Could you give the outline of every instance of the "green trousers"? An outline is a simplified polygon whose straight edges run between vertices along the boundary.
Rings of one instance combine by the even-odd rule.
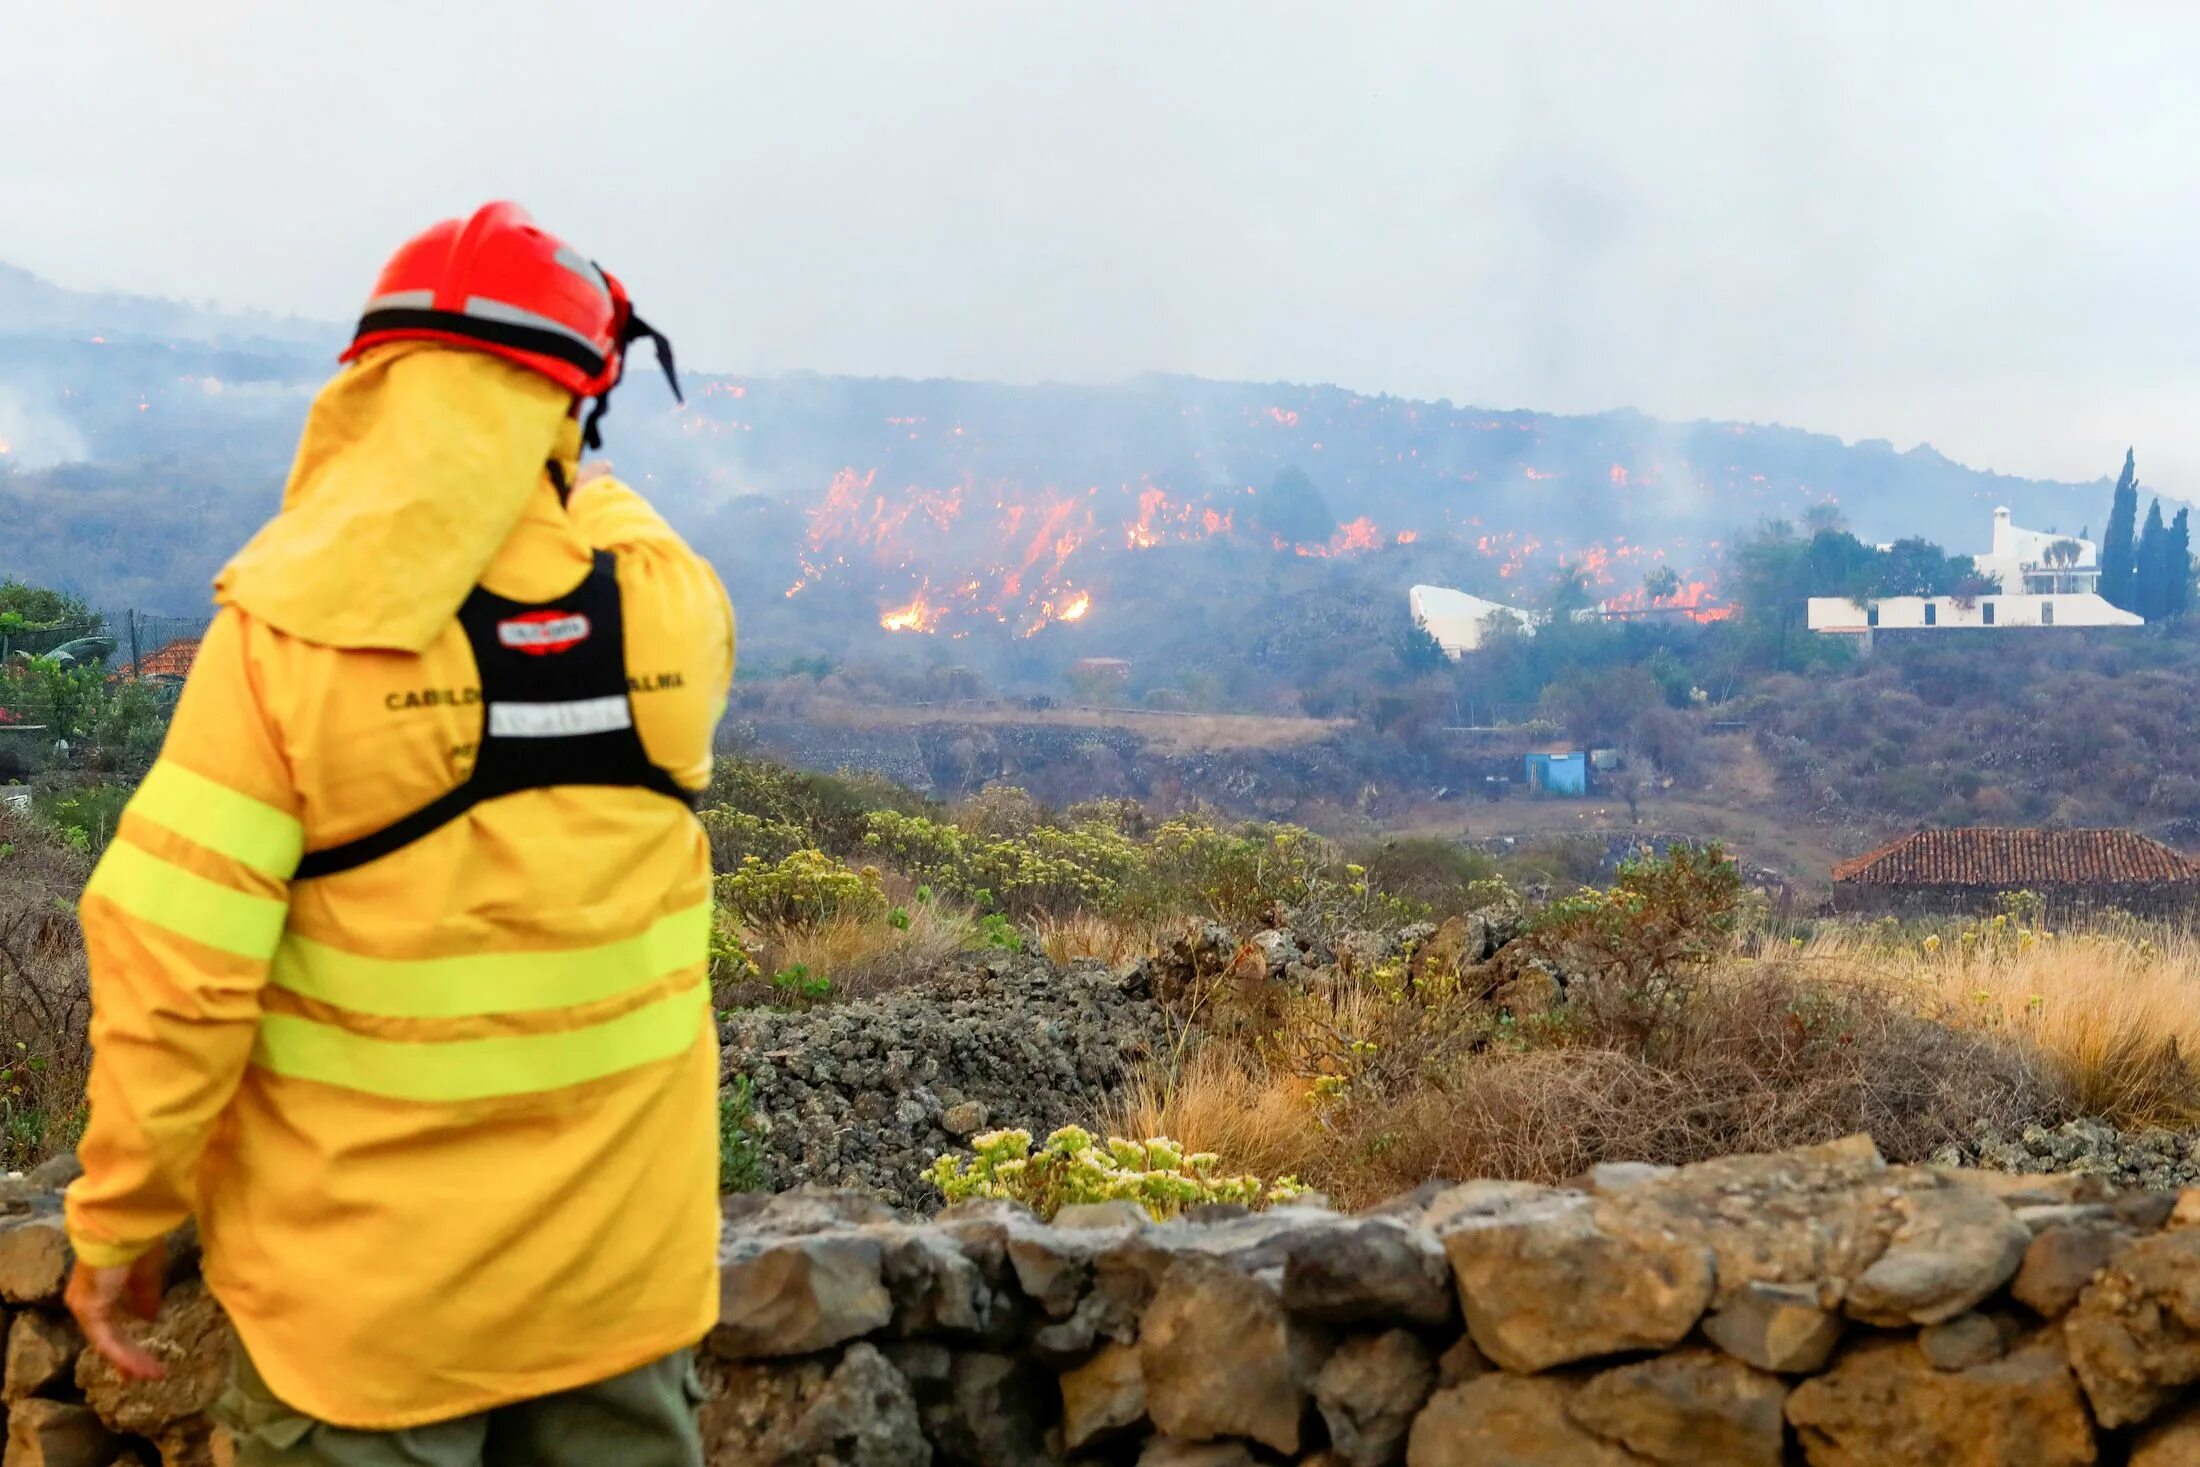
[[[209,1413],[235,1436],[235,1467],[615,1467],[704,1467],[696,1414],[702,1391],[688,1350],[602,1382],[452,1420],[390,1431],[346,1429],[306,1417],[275,1397],[241,1349],[237,1349],[230,1382]]]

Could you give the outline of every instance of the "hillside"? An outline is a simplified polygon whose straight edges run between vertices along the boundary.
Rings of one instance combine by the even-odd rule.
[[[1638,596],[1646,569],[1672,566],[1690,605],[1714,593],[1724,543],[1737,528],[1833,502],[1865,539],[1921,534],[1965,550],[1984,540],[1991,506],[2009,503],[2023,522],[2078,531],[2102,515],[2106,488],[2012,478],[1963,467],[1932,451],[1741,423],[1657,421],[1632,412],[1569,416],[1360,394],[1339,387],[1215,382],[1160,376],[1089,386],[692,374],[682,409],[650,373],[635,373],[608,425],[615,459],[722,568],[741,608],[752,655],[862,659],[905,642],[929,642],[926,661],[971,664],[1012,687],[1046,687],[1073,656],[1136,656],[1197,669],[1222,638],[1246,635],[1245,602],[1285,609],[1252,625],[1358,619],[1390,635],[1406,585],[1427,579],[1517,601],[1537,594],[1566,562],[1606,597]],[[272,508],[307,398],[327,373],[340,328],[227,316],[169,302],[70,293],[13,270],[0,274],[0,508],[14,531],[0,547],[0,573],[69,587],[102,604],[189,612],[221,558]]]

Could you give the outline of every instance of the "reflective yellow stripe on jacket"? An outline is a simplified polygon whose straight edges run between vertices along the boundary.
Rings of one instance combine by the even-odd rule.
[[[108,900],[137,920],[227,954],[264,961],[275,952],[288,914],[282,895],[252,891],[254,875],[278,884],[287,881],[300,860],[304,829],[298,819],[167,759],[157,762],[126,808],[124,825],[95,870],[84,896]],[[159,828],[173,843],[205,853],[193,863],[222,872],[219,880],[147,849],[132,829],[140,821]]]
[[[580,949],[545,953],[504,952],[411,960],[368,958],[290,933],[276,951],[269,984],[328,1008],[371,1017],[421,1020],[502,1019],[518,1032],[421,1042],[386,1039],[302,1014],[271,1010],[263,1018],[253,1062],[280,1074],[408,1101],[458,1101],[546,1091],[594,1080],[679,1054],[694,1043],[709,1002],[702,968],[707,960],[710,908],[707,901],[664,917],[636,937]],[[566,1023],[574,1010],[646,993],[686,969],[692,980],[662,996],[593,1023]]]

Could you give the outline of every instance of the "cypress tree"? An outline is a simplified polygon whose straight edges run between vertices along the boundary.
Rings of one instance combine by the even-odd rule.
[[[2150,622],[2161,620],[2166,613],[2165,590],[2168,574],[2166,551],[2168,534],[2157,500],[2153,501],[2139,538],[2135,559],[2135,604],[2128,607]]]
[[[2193,529],[2190,510],[2178,510],[2178,518],[2169,520],[2169,540],[2163,549],[2163,570],[2165,577],[2163,616],[2184,616],[2193,604]]]
[[[2127,447],[2126,460],[2115,489],[2108,525],[2100,549],[2100,594],[2113,605],[2129,610],[2136,609],[2136,561],[2137,487],[2133,451]]]

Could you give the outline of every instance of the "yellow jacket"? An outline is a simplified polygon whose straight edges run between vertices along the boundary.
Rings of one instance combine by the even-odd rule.
[[[706,991],[709,850],[692,816],[664,795],[628,788],[567,787],[510,794],[369,865],[292,884],[300,856],[392,823],[459,783],[484,724],[471,645],[447,612],[419,650],[326,644],[271,624],[266,613],[345,642],[351,571],[290,558],[283,597],[259,594],[282,579],[249,549],[224,577],[227,604],[207,634],[160,759],[128,807],[81,903],[94,996],[91,1116],[66,1214],[78,1256],[97,1266],[128,1261],[194,1212],[202,1225],[207,1278],[274,1392],[314,1418],[383,1430],[467,1413],[609,1377],[696,1341],[715,1321],[717,1045]],[[580,487],[565,508],[538,465],[575,447],[562,407],[481,354],[393,347],[323,393],[307,443],[423,387],[527,418],[552,436],[503,514],[484,564],[446,553],[426,597],[474,574],[487,591],[528,603],[562,595],[587,572],[594,548],[616,552],[634,723],[652,762],[699,789],[734,661],[732,613],[716,577],[634,493],[610,479]],[[295,478],[285,515],[312,532],[314,493]]]

